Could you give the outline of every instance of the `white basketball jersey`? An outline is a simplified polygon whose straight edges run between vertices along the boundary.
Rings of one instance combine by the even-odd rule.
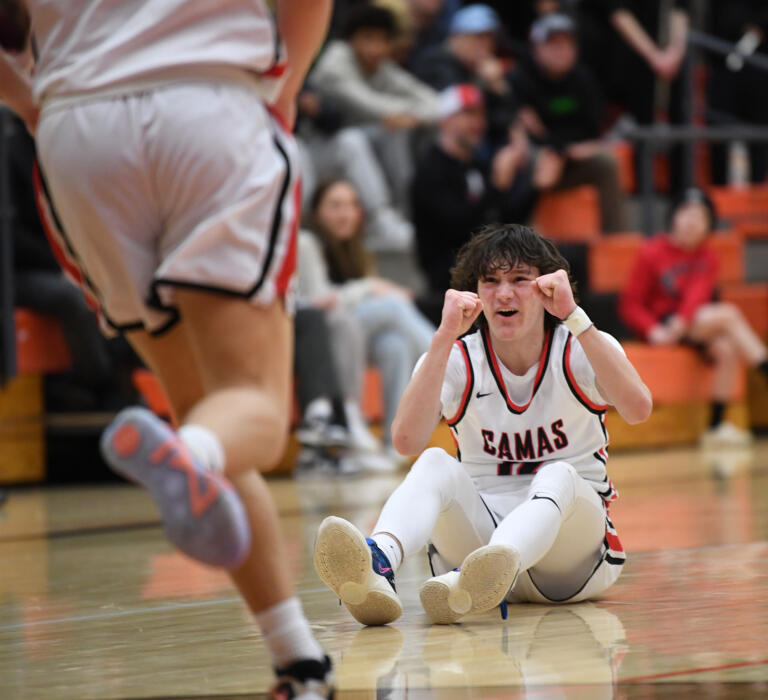
[[[264,93],[274,94],[285,67],[281,45],[274,23],[262,0],[28,0],[37,57],[35,80],[35,95],[41,102],[47,98],[107,92],[118,92],[123,88],[185,78],[226,77],[227,71],[244,70],[258,75],[268,83]]]
[[[548,462],[567,461],[609,502],[617,495],[606,473],[608,435],[604,423],[607,406],[600,397],[594,384],[594,374],[581,347],[564,325],[559,325],[547,334],[538,364],[522,377],[514,375],[504,367],[494,352],[487,328],[459,339],[451,352],[442,394],[444,416],[457,444],[459,459],[472,477],[531,475]]]

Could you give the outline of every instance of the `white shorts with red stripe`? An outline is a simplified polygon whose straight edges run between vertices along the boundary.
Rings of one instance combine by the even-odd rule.
[[[125,95],[46,103],[37,132],[38,151],[43,173],[38,180],[38,203],[55,252],[66,272],[82,287],[90,304],[98,311],[105,333],[143,329],[159,335],[180,317],[174,303],[175,288],[197,289],[267,305],[279,297],[291,302],[300,201],[300,188],[295,141],[266,109],[255,87],[247,83],[207,83],[203,81],[171,84]]]

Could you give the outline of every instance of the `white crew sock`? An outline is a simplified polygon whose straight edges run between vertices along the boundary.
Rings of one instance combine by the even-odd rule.
[[[214,432],[205,426],[194,424],[186,424],[177,432],[180,439],[197,462],[204,467],[218,473],[223,473],[225,466],[225,453],[220,440]]]
[[[306,407],[303,415],[303,419],[308,422],[315,420],[326,422],[331,420],[333,413],[333,407],[329,398],[325,397],[318,397],[310,402]]]
[[[371,537],[379,548],[387,557],[392,568],[393,573],[396,573],[402,563],[403,555],[401,545],[395,537],[387,533],[377,533],[371,536]]]
[[[264,641],[269,649],[275,666],[279,668],[286,666],[297,660],[304,659],[313,659],[322,661],[325,656],[323,649],[316,640],[302,609],[301,603],[297,597],[291,597],[255,615],[256,621],[262,632]]]
[[[553,545],[563,522],[563,516],[553,501],[548,498],[535,498],[526,501],[512,511],[499,523],[490,540],[490,544],[507,544],[517,549],[521,557],[520,571],[525,571],[540,561]]]

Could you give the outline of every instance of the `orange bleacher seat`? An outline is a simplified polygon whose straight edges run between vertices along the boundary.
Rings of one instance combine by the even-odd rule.
[[[768,185],[752,185],[744,187],[717,186],[709,188],[708,192],[714,204],[720,218],[729,219],[768,217]]]
[[[641,233],[621,233],[603,237],[591,243],[588,255],[588,270],[590,290],[600,293],[618,293],[623,289],[630,274],[636,257],[646,239]],[[744,243],[741,237],[728,233],[716,233],[710,237],[709,244],[718,259],[718,284],[723,285],[743,282],[744,277]]]
[[[681,404],[696,401],[708,401],[711,395],[712,377],[712,368],[700,355],[696,350],[685,346],[652,346],[637,342],[622,343],[627,356],[651,391],[655,403]],[[746,394],[746,372],[743,368],[739,371],[734,401],[742,401]]]
[[[373,368],[367,368],[364,378],[362,402],[361,408],[364,416],[368,421],[380,421],[383,417],[383,400],[381,376],[377,370]]]
[[[53,318],[22,308],[16,308],[14,317],[16,330],[16,345],[17,367],[19,374],[37,374],[63,372],[70,368],[72,363],[70,352],[59,323]]]
[[[646,239],[641,233],[619,233],[601,238],[590,245],[588,256],[588,275],[590,290],[599,293],[616,293],[622,290],[631,272],[635,259]]]
[[[561,191],[543,193],[540,197],[533,216],[534,227],[543,235],[562,242],[590,242],[598,239],[601,231],[601,220],[598,191],[593,187],[586,185]]]

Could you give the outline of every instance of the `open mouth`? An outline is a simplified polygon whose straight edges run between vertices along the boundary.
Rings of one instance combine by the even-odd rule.
[[[518,310],[514,309],[503,309],[496,312],[500,315],[504,317],[510,317],[518,313]]]

